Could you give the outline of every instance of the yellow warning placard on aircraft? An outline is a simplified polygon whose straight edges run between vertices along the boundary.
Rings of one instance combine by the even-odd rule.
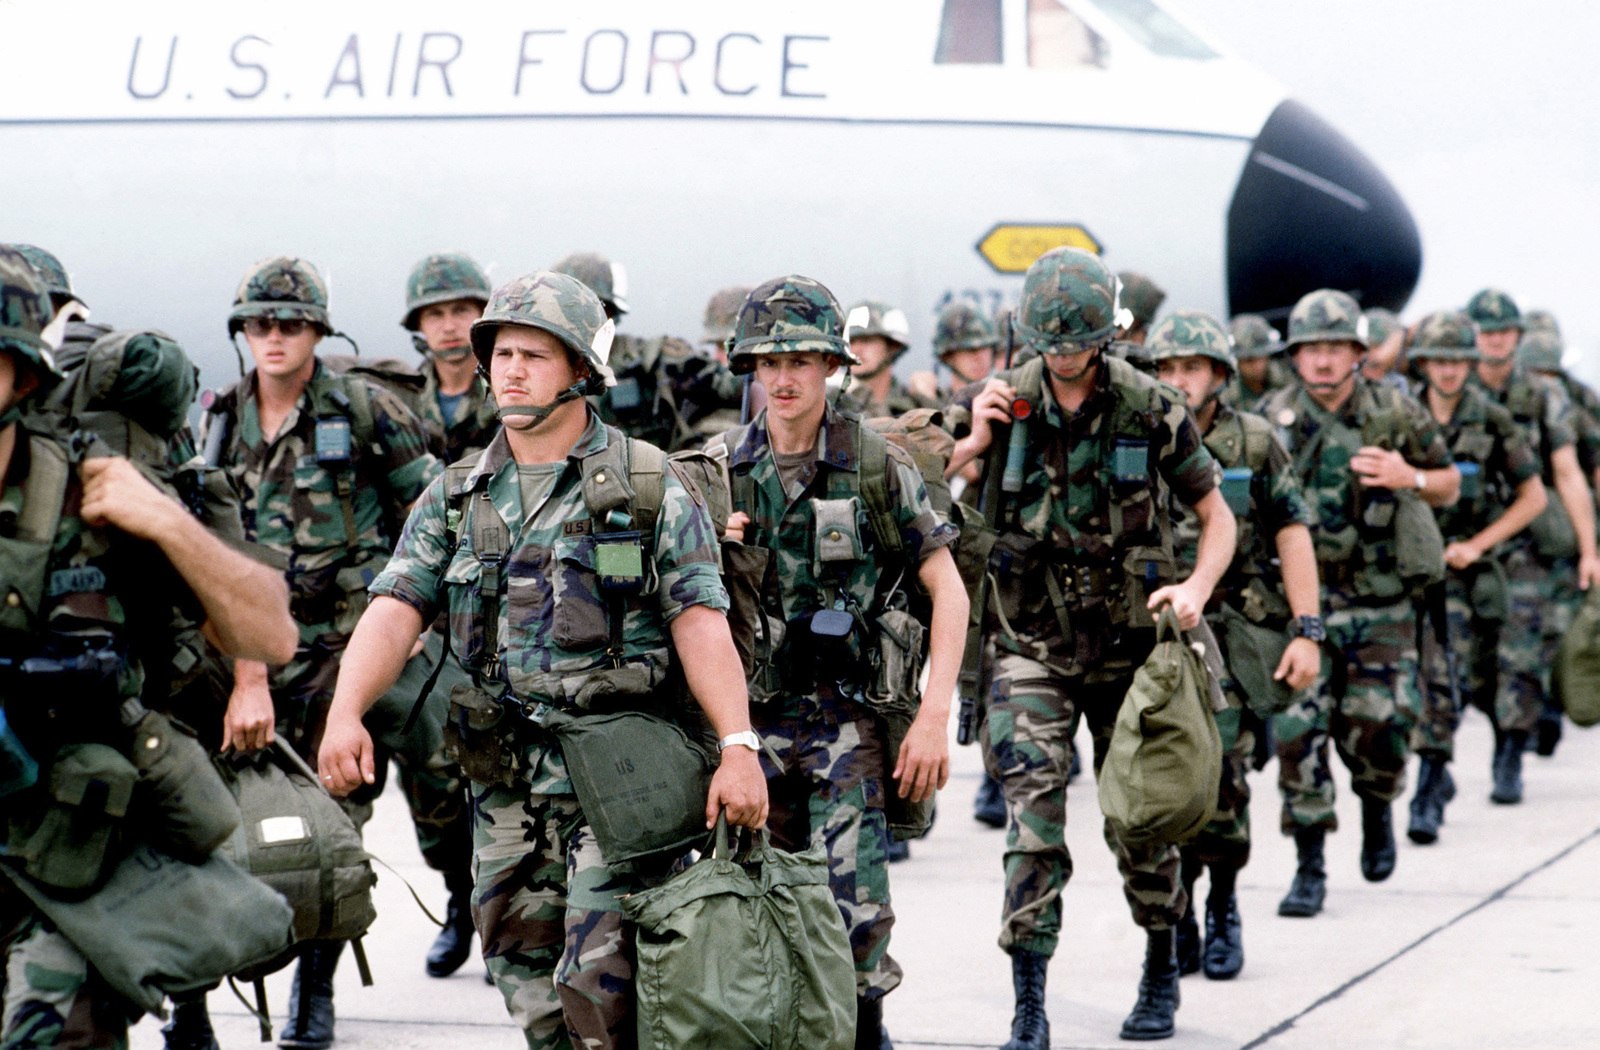
[[[999,273],[1024,273],[1041,254],[1056,247],[1070,246],[1100,253],[1103,247],[1084,226],[1077,224],[1050,225],[1017,223],[1004,223],[993,226],[976,245],[977,252]]]

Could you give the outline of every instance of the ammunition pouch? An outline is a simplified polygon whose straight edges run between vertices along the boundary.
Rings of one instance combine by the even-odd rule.
[[[310,573],[297,573],[290,578],[290,610],[295,622],[305,626],[332,622],[347,625],[346,633],[353,628],[368,603],[367,589],[381,565],[367,564],[356,566],[338,564]]]
[[[5,853],[21,859],[23,873],[54,895],[85,896],[99,885],[111,868],[113,839],[129,809],[139,774],[133,764],[112,746],[98,743],[77,743],[61,748],[50,768],[45,808],[36,821],[11,820]]]
[[[486,786],[514,787],[526,769],[527,732],[523,720],[511,712],[505,703],[469,683],[458,683],[450,692],[448,717],[442,729],[446,752],[472,781]]]
[[[750,701],[755,704],[769,700],[782,690],[775,658],[783,646],[787,631],[782,620],[767,613],[761,600],[774,554],[769,548],[725,541],[722,546],[723,578],[730,600],[728,619],[731,634],[743,667],[750,670]]]
[[[1149,595],[1174,581],[1176,568],[1172,554],[1158,546],[1131,547],[1124,556],[1121,585],[1126,613],[1126,623],[1133,628],[1155,628],[1155,615],[1148,607]],[[1116,581],[1107,579],[1101,585],[1102,591],[1116,585]]]
[[[229,838],[240,825],[239,803],[190,729],[157,711],[147,711],[133,727],[130,754],[140,776],[131,825],[138,829],[138,837],[180,860],[198,865]]]

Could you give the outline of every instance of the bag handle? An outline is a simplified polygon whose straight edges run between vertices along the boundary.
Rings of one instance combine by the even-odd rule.
[[[1170,601],[1161,609],[1156,626],[1156,640],[1158,644],[1165,641],[1184,641],[1183,634],[1177,615]]]

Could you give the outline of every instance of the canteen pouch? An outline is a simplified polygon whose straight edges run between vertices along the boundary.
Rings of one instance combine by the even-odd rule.
[[[815,570],[819,578],[831,566],[858,562],[863,556],[862,545],[857,524],[857,501],[854,497],[842,499],[811,499],[815,532],[814,538]]]
[[[147,710],[132,729],[131,758],[139,773],[133,820],[140,839],[187,863],[200,863],[232,835],[240,823],[238,802],[191,731],[159,712]]]
[[[1535,553],[1545,562],[1575,558],[1578,554],[1576,535],[1572,522],[1558,493],[1552,491],[1543,510],[1529,525],[1527,531],[1531,539]]]
[[[112,836],[129,810],[139,770],[117,750],[103,743],[74,743],[59,750],[49,772],[49,803],[36,827],[19,842],[15,828],[6,852],[22,858],[25,874],[48,889],[70,895],[80,895],[98,885],[106,871]]]
[[[1433,511],[1415,491],[1400,490],[1395,492],[1394,529],[1397,573],[1414,589],[1441,582],[1445,577],[1444,540]]]
[[[514,787],[525,766],[524,748],[516,719],[510,715],[504,704],[484,691],[468,683],[458,683],[450,692],[448,717],[443,727],[443,736],[446,752],[460,767],[469,779],[486,786]]]
[[[1273,677],[1290,640],[1284,632],[1252,621],[1230,604],[1222,603],[1219,634],[1226,653],[1226,668],[1251,710],[1259,717],[1265,719],[1288,709],[1296,695],[1283,681]]]
[[[1123,565],[1127,623],[1133,628],[1153,628],[1156,623],[1155,615],[1148,607],[1149,595],[1172,581],[1175,574],[1175,565],[1170,554],[1158,547],[1133,547],[1128,550]]]
[[[547,723],[559,742],[573,789],[607,865],[621,865],[646,856],[685,850],[705,838],[705,807],[714,766],[709,754],[672,721],[641,711],[619,711],[573,717],[557,713]]]
[[[1249,467],[1236,467],[1223,469],[1221,489],[1222,495],[1230,510],[1237,516],[1247,515],[1250,509],[1250,488],[1253,474]]]
[[[916,706],[919,700],[918,683],[924,660],[927,629],[911,614],[902,610],[888,610],[877,618],[872,659],[873,673],[870,677],[867,700],[876,707]]]
[[[1475,571],[1470,588],[1470,602],[1474,615],[1480,619],[1502,623],[1509,618],[1509,583],[1502,565],[1493,556],[1481,559],[1470,568]]]
[[[0,707],[0,798],[28,789],[38,781],[38,765],[9,725],[3,707]]]

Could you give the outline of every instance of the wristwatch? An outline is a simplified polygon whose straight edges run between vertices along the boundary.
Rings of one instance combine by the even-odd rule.
[[[1425,490],[1426,484],[1426,476],[1422,471],[1418,470],[1415,475],[1415,489],[1420,492]]]
[[[739,745],[745,746],[755,753],[759,754],[761,747],[760,737],[752,729],[728,735],[720,739],[717,743],[718,753],[730,746]]]
[[[1317,643],[1325,642],[1327,635],[1324,620],[1319,616],[1308,615],[1297,617],[1293,622],[1293,635],[1297,638],[1305,638]]]

